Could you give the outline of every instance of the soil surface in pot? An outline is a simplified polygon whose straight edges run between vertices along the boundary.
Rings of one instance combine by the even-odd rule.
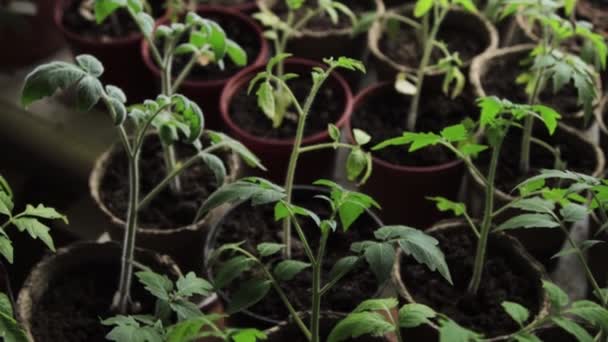
[[[74,0],[65,8],[63,18],[63,24],[68,30],[86,38],[107,41],[116,38],[123,38],[132,35],[140,35],[139,30],[136,24],[126,10],[121,9],[117,10],[113,16],[107,18],[103,23],[99,24],[95,20],[92,9],[88,12],[93,16],[89,18],[85,17],[80,9],[87,0]],[[165,1],[159,0],[153,0],[149,2],[152,8],[152,13],[155,18],[160,17],[165,11]]]
[[[261,46],[260,37],[254,29],[238,17],[234,16],[211,13],[203,13],[202,16],[206,19],[212,20],[218,23],[224,30],[228,38],[233,40],[243,48],[247,54],[249,64],[255,61],[260,52]],[[206,61],[201,61],[203,64],[195,64],[187,80],[198,81],[202,81],[226,79],[232,76],[244,67],[240,67],[233,63],[227,55],[224,59],[224,67],[222,70],[216,63],[205,65]],[[173,75],[177,77],[189,62],[191,58],[190,54],[180,55],[174,57]],[[187,38],[184,38],[183,44],[187,42]],[[221,3],[225,6],[230,4]]]
[[[511,130],[503,143],[497,170],[496,186],[505,193],[510,193],[518,184],[532,176],[537,174],[543,169],[555,169],[555,158],[549,151],[537,144],[532,143],[530,153],[531,168],[529,174],[523,175],[519,172],[519,167],[521,139],[521,130]],[[566,133],[558,128],[553,136],[549,136],[544,127],[540,127],[541,123],[535,123],[534,136],[548,143],[554,148],[559,149],[561,158],[566,164],[565,169],[572,171],[590,175],[594,172],[596,165],[595,151],[581,140],[575,139],[573,135]],[[475,162],[486,175],[489,165],[490,151],[483,151]],[[549,179],[548,184],[552,184]]]
[[[111,328],[101,324],[101,320],[117,315],[109,309],[117,286],[119,270],[118,264],[98,263],[100,264],[89,264],[82,268],[69,272],[55,282],[48,285],[51,290],[46,292],[37,307],[33,307],[32,333],[36,342],[98,342],[107,341],[105,337]],[[132,296],[142,305],[141,313],[153,313],[155,300],[152,296],[148,294],[135,278]]]
[[[243,246],[246,250],[255,251],[258,244],[264,242],[276,242],[281,243],[282,223],[274,221],[274,205],[252,207],[248,204],[243,204],[227,216],[219,228],[215,246],[242,241],[247,237]],[[346,276],[324,296],[321,309],[339,312],[350,312],[362,301],[372,297],[378,292],[378,282],[366,263],[362,263]],[[345,256],[353,254],[349,252],[352,243],[373,238],[373,231],[380,227],[370,217],[364,214],[345,234],[340,226],[330,236],[327,247],[322,276],[325,283],[329,278],[329,273],[336,261]],[[309,269],[302,272],[291,281],[282,283],[282,287],[297,311],[310,309],[312,295],[310,289],[312,282],[312,274]],[[290,314],[278,296],[271,292],[260,302],[252,307],[249,311],[281,322]],[[318,250],[319,240],[319,228],[310,220],[299,220],[314,253]],[[297,204],[309,209],[318,214],[321,218],[329,217],[330,211],[320,199],[315,200],[306,200]],[[294,230],[293,235],[293,258],[308,262],[301,244]],[[239,287],[235,286],[227,291],[228,296]]]
[[[515,53],[491,59],[484,75],[482,75],[481,82],[483,88],[488,96],[496,96],[507,99],[516,103],[528,103],[528,97],[523,86],[516,83],[516,79],[522,74],[529,70],[521,63],[528,58],[528,51],[520,53]],[[577,91],[575,87],[571,82],[566,85],[556,94],[553,93],[552,81],[545,88],[540,95],[540,101],[544,104],[556,110],[562,116],[562,120],[571,118],[583,108],[577,102]]]
[[[301,331],[296,324],[291,323],[281,327],[280,330],[274,333],[269,336],[267,342],[282,342],[286,341],[295,342],[309,342],[302,334]],[[322,318],[320,324],[320,341],[326,341],[334,326],[339,322],[338,318]],[[375,342],[386,341],[385,339],[377,337],[363,336],[358,338],[343,340],[349,342]],[[306,320],[304,322],[309,323]]]
[[[432,234],[439,242],[439,246],[445,255],[454,283],[454,287],[445,281],[438,272],[432,272],[424,265],[419,264],[412,258],[405,257],[401,264],[401,278],[415,300],[445,314],[463,326],[473,330],[485,333],[489,336],[496,336],[517,331],[519,327],[502,308],[501,303],[506,300],[518,303],[530,310],[530,317],[534,317],[539,313],[542,293],[540,280],[528,277],[519,265],[515,264],[513,257],[500,253],[500,248],[494,244],[490,236],[487,258],[484,268],[482,282],[477,295],[470,295],[467,290],[472,273],[475,256],[477,240],[465,227],[461,229],[453,229],[433,232]]]
[[[208,166],[202,162],[197,163],[181,173],[182,191],[175,194],[168,186],[144,209],[140,211],[139,220],[140,227],[146,229],[173,229],[191,224],[201,203],[214,191],[220,186],[216,181],[214,174]],[[121,150],[110,157],[105,174],[100,185],[100,194],[101,200],[112,213],[125,221],[128,205],[128,161],[125,151]],[[140,164],[141,176],[141,199],[158,184],[164,179],[167,173],[164,161],[161,143],[155,134],[147,138],[142,147]],[[178,144],[176,149],[178,160],[185,160],[194,155],[196,150],[192,147],[184,144]],[[219,154],[228,168],[228,158],[226,154]],[[204,146],[209,142],[203,142]]]
[[[292,107],[287,113],[281,126],[277,128],[273,128],[271,120],[258,108],[257,99],[254,93],[247,95],[247,83],[235,95],[232,99],[229,111],[234,122],[241,128],[258,137],[280,139],[294,138],[297,130],[297,112]],[[346,101],[342,90],[335,80],[328,79],[318,93],[310,111],[305,130],[304,137],[325,131],[330,123],[336,123],[344,112]],[[293,79],[288,82],[295,96],[302,103],[308,95],[312,81],[310,77],[303,75],[299,78]]]
[[[333,23],[330,17],[325,12],[324,14],[317,16],[309,21],[306,27],[306,29],[311,31],[320,32],[343,29],[351,27],[352,23],[348,17],[342,13],[339,14],[337,24]],[[376,10],[376,5],[374,0],[349,0],[351,1],[344,2],[354,14],[358,17],[363,13]],[[317,0],[305,0],[301,8],[296,11],[294,22],[296,22],[304,16],[309,11],[313,11],[318,9]],[[285,18],[287,14],[287,6],[284,1],[278,0],[272,11]]]
[[[385,31],[379,42],[379,49],[386,54],[386,56],[396,63],[414,68],[418,68],[423,52],[423,47],[420,41],[417,31],[409,27],[402,26],[399,30],[397,34],[391,34]],[[486,44],[478,39],[472,39],[479,35],[473,35],[469,32],[464,32],[456,26],[452,25],[442,25],[438,34],[438,40],[446,43],[449,51],[458,53],[463,62],[468,61],[485,50]],[[444,56],[439,48],[434,48],[431,57],[431,64],[434,64]]]
[[[406,122],[409,109],[410,98],[395,91],[393,87],[389,86],[373,92],[355,109],[351,120],[353,128],[362,129],[372,136],[372,140],[369,146],[373,146],[386,140],[400,136],[406,131]],[[422,95],[416,131],[421,132],[438,132],[444,127],[459,123],[465,118],[477,115],[478,109],[474,106],[473,97],[466,92],[457,98],[453,100],[443,94],[440,90],[429,87],[425,87]],[[427,148],[413,152],[408,152],[409,146],[387,147],[374,152],[374,156],[396,165],[419,166],[428,166],[442,164],[454,160],[453,153],[439,146]]]

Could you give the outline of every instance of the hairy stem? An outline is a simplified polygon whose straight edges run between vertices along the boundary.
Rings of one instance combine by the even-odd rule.
[[[419,106],[426,70],[429,64],[434,45],[432,42],[435,41],[437,35],[440,27],[449,9],[447,8],[441,8],[438,16],[434,18],[433,26],[429,35],[424,41],[424,51],[417,71],[416,82],[416,92],[412,98],[410,104],[410,106],[407,118],[407,129],[413,132],[415,129],[418,116]]]
[[[315,263],[313,263],[313,280],[312,289],[313,293],[312,304],[311,330],[312,336],[312,342],[320,342],[320,322],[321,300],[321,275],[324,255],[329,235],[329,229],[324,229],[322,233],[320,245]]]
[[[504,134],[493,148],[489,171],[487,178],[488,181],[485,190],[485,203],[484,214],[477,246],[473,272],[468,288],[468,293],[476,294],[479,288],[481,282],[486,253],[487,243],[491,227],[494,202],[494,191],[496,171],[502,143],[504,138]]]

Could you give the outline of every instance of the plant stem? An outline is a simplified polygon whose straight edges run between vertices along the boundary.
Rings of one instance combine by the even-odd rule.
[[[175,176],[171,178],[171,182],[170,186],[171,190],[175,193],[180,193],[182,190],[181,180],[180,179],[177,172],[179,168],[177,161],[175,149],[173,145],[167,145],[163,144],[164,156],[165,163],[166,169],[167,174],[175,174]]]
[[[304,153],[321,150],[324,149],[329,149],[346,148],[353,149],[353,146],[345,143],[339,143],[333,142],[331,143],[324,143],[312,145],[305,146],[300,149],[300,153]]]
[[[115,298],[114,307],[122,314],[127,314],[131,303],[131,289],[133,269],[133,265],[135,246],[137,227],[137,221],[138,215],[137,208],[139,193],[139,151],[134,151],[129,160],[129,205],[127,215],[127,223],[124,238],[121,261],[121,270],[117,298]]]
[[[190,73],[192,69],[196,63],[198,59],[198,55],[194,53],[192,57],[173,83],[171,90],[173,94],[174,93],[178,91],[180,86]]]
[[[320,321],[321,299],[321,275],[323,260],[329,234],[329,229],[323,229],[322,233],[320,245],[315,263],[313,263],[313,269],[312,290],[313,294],[312,303],[311,331],[312,337],[312,342],[320,342]]]
[[[485,203],[484,214],[480,234],[478,241],[476,252],[473,274],[467,291],[472,294],[476,294],[479,288],[481,282],[486,253],[487,243],[491,227],[494,202],[494,192],[496,171],[502,143],[506,134],[506,131],[493,148],[489,170],[487,178],[488,180],[485,190]]]
[[[534,120],[534,116],[529,115],[524,118],[524,127],[521,145],[520,160],[520,173],[523,175],[528,175],[530,168],[530,154],[531,140]],[[540,90],[543,77],[544,68],[540,68],[538,72],[535,83],[533,92],[529,100],[529,104],[532,105],[536,103]]]
[[[412,98],[410,104],[410,106],[407,118],[407,130],[414,132],[415,130],[419,108],[419,106],[426,70],[429,64],[434,45],[432,42],[435,40],[442,22],[450,8],[441,8],[438,15],[433,22],[433,26],[429,35],[424,41],[424,51],[417,71],[416,82],[416,92]]]

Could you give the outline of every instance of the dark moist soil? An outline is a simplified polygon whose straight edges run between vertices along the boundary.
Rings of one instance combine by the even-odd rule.
[[[390,86],[381,92],[377,92],[366,100],[361,107],[355,109],[352,119],[353,128],[363,129],[373,137],[369,146],[373,146],[388,139],[401,136],[406,129],[406,123],[409,106],[410,98],[398,93]],[[467,117],[476,115],[478,111],[473,104],[472,96],[467,92],[453,100],[443,94],[439,89],[426,96],[424,91],[420,102],[421,108],[418,118],[416,132],[438,132],[443,128],[460,122]],[[442,164],[455,159],[452,153],[439,146],[426,148],[412,153],[408,152],[409,146],[388,147],[374,152],[374,156],[393,164],[412,166],[428,166]],[[432,87],[425,87],[426,94],[431,92]]]
[[[236,16],[226,16],[214,14],[203,14],[203,18],[215,21],[223,28],[226,33],[227,37],[233,40],[241,46],[246,52],[248,59],[249,65],[256,60],[260,52],[261,46],[260,38],[255,30]],[[224,59],[225,64],[223,70],[215,63],[204,66],[196,63],[188,77],[189,80],[217,80],[229,78],[243,68],[233,63],[227,55]],[[188,55],[179,55],[174,57],[173,75],[177,77],[189,61],[192,56]]]
[[[137,26],[126,10],[120,9],[116,11],[115,15],[118,25],[114,26],[110,16],[101,24],[97,24],[95,20],[91,21],[82,16],[79,10],[82,2],[87,0],[75,0],[70,3],[64,11],[63,24],[69,31],[74,32],[83,37],[93,39],[99,39],[103,41],[107,41],[116,38],[126,38],[126,37],[140,34]],[[153,16],[156,18],[160,17],[165,11],[165,1],[159,0],[150,1],[153,11]]]
[[[256,0],[209,0],[206,2],[210,5],[217,6],[225,6],[223,7],[239,5],[253,2]]]
[[[497,171],[497,187],[502,191],[509,194],[515,187],[523,181],[539,173],[543,169],[555,169],[554,160],[553,155],[543,148],[536,144],[532,144],[530,153],[531,167],[529,174],[525,175],[520,174],[519,170],[519,166],[521,139],[521,131],[511,130],[508,135],[503,144]],[[595,164],[596,160],[593,149],[590,149],[588,145],[584,145],[580,140],[574,140],[572,135],[558,129],[553,136],[549,136],[544,127],[540,127],[540,124],[535,123],[534,136],[548,143],[554,148],[558,148],[561,154],[561,159],[567,163],[565,169],[572,171],[590,175],[595,169]],[[475,162],[486,175],[490,158],[489,151],[483,151]]]
[[[295,109],[291,109],[287,114],[280,128],[273,128],[271,120],[259,109],[255,93],[248,95],[246,85],[234,97],[230,105],[230,113],[232,118],[237,125],[251,134],[262,138],[289,139],[295,137],[297,126],[297,118]],[[341,88],[335,80],[328,79],[319,92],[312,106],[306,126],[304,136],[309,136],[327,129],[328,124],[337,122],[344,111],[346,100]],[[311,78],[303,75],[299,78],[293,79],[287,82],[301,104],[308,94],[312,82]]]
[[[216,247],[228,243],[238,242],[246,240],[243,246],[246,250],[255,251],[258,244],[264,242],[275,242],[282,243],[281,235],[282,229],[281,222],[274,221],[274,210],[272,205],[252,207],[248,204],[243,204],[229,214],[220,226],[216,242]],[[378,284],[375,277],[366,264],[364,263],[354,269],[329,291],[322,302],[322,309],[340,312],[350,312],[362,301],[373,297],[378,292]],[[370,216],[364,215],[345,234],[340,226],[330,236],[326,250],[326,256],[324,260],[323,275],[324,282],[328,280],[331,268],[338,259],[348,255],[352,255],[349,251],[352,243],[373,238],[373,231],[380,227]],[[281,285],[297,311],[310,310],[312,276],[310,269],[301,273],[292,280]],[[260,302],[252,307],[249,311],[281,322],[290,314],[278,296],[271,292]],[[319,241],[319,228],[310,220],[299,220],[306,235],[313,251],[317,252]],[[312,210],[322,218],[326,218],[331,213],[321,200],[308,200],[297,204]],[[308,262],[301,244],[294,230],[293,235],[293,258]],[[239,287],[228,289],[228,296]]]
[[[312,19],[307,24],[306,29],[312,31],[319,32],[344,29],[353,26],[348,16],[341,13],[338,15],[339,20],[337,24],[334,24],[329,16],[325,13]],[[349,0],[351,1],[342,2],[347,5],[352,12],[358,17],[363,13],[376,10],[376,6],[374,0]],[[295,20],[296,22],[301,18],[309,11],[315,10],[317,7],[317,0],[305,0],[303,6],[295,12]],[[273,8],[273,12],[277,13],[280,17],[286,17],[287,13],[287,7],[284,1],[279,0]]]
[[[383,34],[379,43],[379,49],[385,53],[387,57],[399,64],[408,66],[412,68],[417,68],[422,58],[423,49],[416,31],[408,27],[402,26],[397,35],[392,35],[387,32]],[[484,51],[486,45],[481,41],[472,37],[479,37],[477,33],[464,32],[453,25],[448,26],[443,25],[438,34],[438,40],[442,41],[447,44],[449,51],[458,53],[463,62],[469,61],[474,57]],[[434,48],[431,57],[431,64],[435,64],[440,59],[445,57],[438,48]]]
[[[439,246],[444,253],[454,282],[454,287],[446,282],[438,272],[432,272],[424,265],[418,263],[412,258],[404,258],[402,262],[401,277],[415,300],[420,303],[425,304],[446,315],[464,327],[493,336],[511,333],[519,329],[518,325],[509,317],[501,306],[502,302],[507,300],[521,304],[530,310],[530,317],[535,317],[540,309],[540,280],[530,279],[520,267],[514,263],[513,258],[499,253],[499,247],[490,239],[486,263],[484,267],[482,283],[476,296],[468,295],[467,289],[472,273],[476,248],[476,238],[463,228],[431,233],[439,242]]]
[[[173,229],[191,224],[201,203],[219,186],[216,181],[213,173],[205,163],[197,163],[181,173],[182,193],[176,194],[167,187],[144,209],[140,213],[139,217],[140,227],[146,229]],[[101,182],[100,196],[101,200],[112,213],[125,221],[128,205],[128,159],[123,149],[111,156],[106,172]],[[142,149],[140,162],[141,180],[141,199],[163,180],[167,173],[164,161],[162,147],[157,137],[152,135],[146,139]],[[182,144],[178,144],[176,149],[178,160],[185,160],[194,155],[195,151],[193,147]],[[228,157],[224,154],[219,154],[226,166]]]
[[[491,96],[493,95],[504,98],[516,103],[528,103],[528,96],[525,92],[523,86],[516,84],[516,78],[529,69],[521,63],[528,58],[528,52],[524,52],[517,54],[511,54],[498,58],[492,59],[485,75],[482,75],[481,83],[487,95]],[[540,99],[542,103],[556,110],[562,116],[562,120],[572,120],[574,115],[583,109],[577,102],[577,93],[576,89],[572,83],[565,85],[557,94],[553,94],[552,87],[552,83],[549,83],[545,89],[540,95]]]
[[[47,291],[38,306],[33,309],[32,333],[35,341],[40,342],[101,342],[106,341],[105,336],[111,329],[111,327],[103,326],[101,320],[117,315],[109,309],[117,286],[119,270],[118,264],[101,264],[95,265],[88,265],[84,268],[70,272],[53,284],[48,284],[52,291]],[[133,295],[134,299],[142,305],[141,313],[154,313],[154,300],[143,288],[138,282],[134,282]]]
[[[269,336],[267,342],[283,342],[287,341],[294,342],[309,342],[302,334],[301,331],[297,326],[298,325],[292,323],[286,326],[282,327],[280,331]],[[338,319],[333,319],[322,318],[320,325],[320,341],[326,341],[334,326],[338,323]],[[380,337],[363,336],[358,338],[344,340],[350,342],[375,342],[386,341]]]

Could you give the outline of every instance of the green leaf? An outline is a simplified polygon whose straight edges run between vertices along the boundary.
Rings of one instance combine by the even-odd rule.
[[[13,197],[13,193],[11,188],[7,181],[6,180],[1,174],[0,176],[0,192],[4,192],[11,198]]]
[[[78,64],[85,72],[94,77],[99,77],[104,73],[104,68],[100,61],[96,58],[90,55],[80,55],[76,57],[76,61]]]
[[[501,101],[496,97],[492,96],[490,97],[484,97],[478,100],[478,104],[481,109],[480,121],[481,127],[488,126],[493,126],[495,122],[497,117],[503,110],[503,105]]]
[[[11,303],[7,295],[3,293],[0,293],[0,339],[7,342],[30,342],[25,333],[13,316],[13,312]]]
[[[355,142],[360,146],[361,146],[365,145],[371,141],[371,137],[369,134],[362,130],[358,129],[354,128],[356,129],[353,129],[353,134]]]
[[[466,143],[461,146],[458,147],[458,150],[465,156],[476,156],[481,152],[487,149],[488,147],[484,145],[477,144],[471,143]]]
[[[251,269],[255,262],[256,261],[244,256],[240,255],[232,258],[222,264],[214,280],[214,285],[217,290],[224,287],[230,283],[235,279],[239,277],[245,272]]]
[[[414,16],[418,18],[422,17],[423,16],[428,13],[431,8],[433,7],[434,1],[432,0],[417,0],[416,3],[414,10]]]
[[[481,341],[480,335],[459,325],[459,324],[451,320],[447,319],[441,319],[439,323],[439,333],[440,337],[439,342],[470,342]]]
[[[177,299],[178,300],[173,300],[169,303],[170,307],[177,315],[179,320],[187,320],[196,318],[202,315],[201,311],[197,305],[187,300]]]
[[[378,298],[376,299],[369,299],[364,301],[357,306],[352,312],[378,311],[390,311],[398,306],[398,302],[396,298]]]
[[[54,208],[46,207],[42,204],[38,204],[38,206],[34,207],[28,204],[22,215],[34,217],[54,220],[59,219],[63,221],[67,224],[68,222],[66,217],[55,210]]]
[[[227,38],[226,47],[226,53],[230,58],[234,64],[241,67],[247,65],[248,59],[247,54],[243,48],[235,42]]]
[[[333,124],[329,124],[328,127],[328,132],[331,138],[334,142],[338,142],[340,141],[341,133],[339,128]]]
[[[101,24],[104,20],[118,9],[126,6],[127,4],[126,0],[96,0],[95,2],[94,11],[97,24]]]
[[[585,206],[574,203],[568,203],[565,207],[561,208],[560,213],[564,221],[569,222],[578,222],[585,219],[587,217],[588,213],[587,207]]]
[[[304,4],[304,0],[286,0],[286,2],[290,10],[297,10]]]
[[[230,336],[234,342],[254,342],[268,339],[265,333],[256,329],[248,328],[250,329],[241,329]]]
[[[529,313],[528,309],[521,305],[517,303],[508,301],[504,301],[500,304],[503,308],[509,315],[513,320],[523,327],[525,323],[529,318]]]
[[[175,325],[170,327],[166,338],[166,342],[172,342],[195,341],[201,334],[203,326],[207,324],[206,320],[199,318],[195,318],[180,322]]]
[[[525,228],[552,228],[559,227],[559,223],[554,220],[550,215],[534,213],[535,214],[522,214],[518,216],[513,217],[509,219],[497,227],[494,231],[500,231],[512,229]]]
[[[551,302],[551,307],[558,309],[565,307],[569,303],[569,299],[567,294],[560,288],[556,285],[547,281],[543,281],[543,287],[547,294]]]
[[[139,12],[141,13],[137,13],[136,18],[137,21],[140,26],[142,34],[147,37],[151,37],[154,29],[154,20],[151,16],[144,12]]]
[[[542,105],[536,105],[532,107],[536,111],[541,115],[542,120],[547,128],[550,134],[554,133],[557,126],[557,121],[561,116],[553,109],[549,107]]]
[[[14,206],[12,199],[9,194],[3,191],[0,191],[0,214],[2,214],[10,217]]]
[[[364,250],[364,255],[370,266],[372,272],[374,273],[380,284],[386,282],[390,277],[395,257],[395,251],[392,245],[388,243],[374,243]]]
[[[0,235],[0,254],[2,254],[7,260],[10,264],[12,264],[14,260],[14,248],[13,248],[11,240],[4,236],[5,235]]]
[[[349,272],[358,264],[359,258],[355,256],[347,256],[340,259],[335,263],[330,271],[329,277],[331,281],[342,274],[345,274]]]
[[[304,262],[296,260],[283,260],[276,265],[273,272],[274,276],[280,281],[287,281],[291,280],[298,274],[311,266],[311,264]]]
[[[552,201],[546,200],[542,198],[538,197],[533,197],[529,198],[525,198],[512,203],[511,206],[512,207],[527,211],[541,213],[551,213],[555,208],[555,203]]]
[[[422,148],[433,145],[437,144],[441,141],[441,137],[433,133],[415,133],[405,132],[404,137],[411,145],[408,152],[413,152]]]
[[[604,330],[608,329],[608,310],[600,305],[594,302],[587,300],[581,300],[573,303],[570,309],[568,309],[568,313],[575,315],[586,321],[590,324],[594,326],[598,327]]]
[[[477,13],[477,7],[476,7],[474,2],[470,0],[454,0],[454,3],[459,5],[464,9],[469,12],[473,13]]]
[[[381,240],[393,239],[397,239],[398,243],[405,254],[413,256],[419,263],[423,263],[432,271],[436,270],[452,285],[452,280],[443,252],[439,249],[437,240],[431,236],[419,230],[410,227],[402,226],[386,226],[379,229],[374,233],[375,237]]]
[[[575,337],[576,337],[577,341],[582,342],[592,342],[593,338],[585,329],[578,324],[565,318],[561,317],[552,317],[552,322]]]
[[[375,312],[359,312],[350,314],[335,326],[328,337],[327,342],[335,342],[344,341],[352,338],[356,338],[363,335],[382,336],[390,332],[394,331],[395,327],[380,314]]]
[[[443,138],[450,142],[456,142],[465,140],[469,138],[469,135],[466,128],[463,124],[459,124],[444,128],[440,133]]]
[[[434,318],[436,315],[435,311],[431,308],[425,305],[416,303],[411,303],[403,306],[399,311],[399,326],[403,328],[412,328],[428,323],[430,318]]]
[[[215,177],[216,183],[219,186],[223,185],[224,183],[227,172],[224,164],[222,160],[217,156],[213,154],[201,152],[200,151],[199,155],[205,164],[210,168],[213,173]]]
[[[544,342],[541,340],[537,337],[531,334],[525,333],[519,333],[513,336],[513,337],[516,342]]]
[[[262,82],[256,93],[257,97],[257,101],[258,105],[266,115],[269,119],[274,119],[276,112],[276,104],[274,96],[273,88],[269,82]]]
[[[135,274],[139,280],[140,283],[144,285],[145,289],[155,297],[165,301],[169,301],[170,297],[169,293],[173,290],[173,284],[171,280],[165,275],[161,275],[151,271],[140,271]]]
[[[266,257],[271,256],[277,253],[282,250],[285,246],[284,244],[272,243],[262,243],[257,246],[258,253],[259,253],[261,257]]]
[[[455,216],[460,216],[466,213],[466,207],[464,203],[454,202],[442,197],[427,197],[427,199],[435,202],[438,209],[443,212],[451,210]]]
[[[347,179],[350,181],[355,181],[361,174],[366,168],[368,164],[368,158],[367,153],[359,148],[353,148],[350,153],[347,159],[346,165]]]
[[[265,297],[271,287],[271,282],[267,280],[262,280],[254,279],[243,283],[239,289],[230,300],[228,307],[227,312],[230,315],[248,308],[255,304]]]
[[[194,272],[189,272],[185,277],[181,277],[177,280],[176,284],[177,290],[177,294],[184,297],[188,297],[192,296],[196,294],[206,296],[210,293],[213,288],[211,284],[204,279],[197,277]]]
[[[40,239],[50,250],[55,251],[55,247],[52,239],[49,233],[50,228],[43,224],[39,222],[36,218],[24,217],[20,217],[12,221],[15,226],[22,232],[27,231],[32,238],[36,239]]]
[[[567,248],[564,249],[552,256],[551,258],[557,258],[572,254],[577,253],[579,248],[582,252],[583,252],[587,250],[597,244],[603,243],[607,243],[605,241],[599,240],[585,240],[578,244],[578,249],[573,247]]]
[[[207,130],[206,133],[208,133],[215,145],[216,143],[222,143],[235,152],[246,162],[248,166],[259,168],[261,170],[265,171],[266,169],[261,163],[258,157],[253,154],[250,150],[241,143],[222,133]]]

